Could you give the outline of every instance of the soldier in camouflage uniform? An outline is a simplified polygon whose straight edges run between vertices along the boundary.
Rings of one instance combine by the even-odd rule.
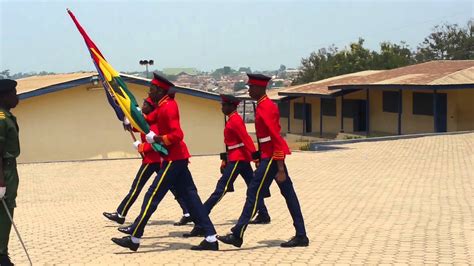
[[[4,199],[12,216],[16,205],[16,199],[19,180],[17,169],[16,160],[20,153],[19,139],[18,135],[19,129],[14,115],[9,111],[18,104],[19,100],[16,91],[17,82],[9,79],[2,79],[0,82],[0,200]],[[12,224],[3,205],[0,202],[0,265],[13,265],[8,256],[8,248],[9,236]]]

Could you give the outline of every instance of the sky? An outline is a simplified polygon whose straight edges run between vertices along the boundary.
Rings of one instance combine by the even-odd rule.
[[[143,71],[144,67],[137,62],[143,59],[154,59],[155,65],[151,69],[160,69],[172,67],[193,67],[201,70],[208,71],[225,66],[238,67],[249,67],[253,70],[273,70],[284,64],[287,68],[300,66],[301,58],[309,56],[311,52],[334,44],[341,49],[361,37],[366,40],[365,46],[376,51],[382,41],[398,42],[405,41],[413,50],[430,33],[434,25],[446,22],[465,26],[468,20],[474,17],[474,1],[445,0],[419,1],[384,0],[346,1],[335,0],[331,1],[224,0],[192,1],[103,1],[93,0],[71,1],[40,1],[0,0],[0,70],[9,69],[10,73],[47,71],[64,73],[94,69],[82,38],[66,12],[66,7],[71,10],[110,63],[119,71]]]

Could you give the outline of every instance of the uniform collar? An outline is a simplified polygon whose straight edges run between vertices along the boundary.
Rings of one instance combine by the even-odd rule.
[[[264,95],[257,101],[257,105],[264,101],[264,100],[268,99],[268,97],[266,94]]]
[[[158,107],[162,106],[163,104],[167,102],[170,98],[168,95],[165,95],[158,103]]]
[[[232,113],[227,116],[230,118],[233,116],[237,115],[237,111],[233,111]]]
[[[3,114],[5,116],[12,117],[13,115],[11,112],[6,110],[7,109],[0,108],[0,114]]]

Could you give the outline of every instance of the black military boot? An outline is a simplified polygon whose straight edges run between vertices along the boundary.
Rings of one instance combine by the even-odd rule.
[[[295,236],[288,241],[280,244],[281,247],[287,247],[285,248],[292,247],[305,247],[309,245],[309,240],[307,236]]]
[[[251,224],[268,224],[272,221],[271,220],[270,216],[266,215],[265,216],[260,214],[258,214],[256,218],[248,223]]]
[[[222,242],[228,244],[232,245],[236,247],[241,247],[243,242],[243,239],[235,236],[231,233],[228,234],[224,236],[217,236],[217,239]]]
[[[119,217],[117,212],[112,213],[104,212],[103,215],[110,220],[114,221],[120,224],[123,224],[125,222],[125,218],[123,217]]]
[[[204,237],[205,235],[205,233],[203,229],[195,226],[191,231],[190,233],[185,233],[184,232],[183,237],[187,238],[192,237]]]
[[[213,242],[208,242],[208,241],[204,239],[200,244],[196,246],[192,246],[191,249],[192,250],[207,250],[216,251],[220,248],[218,248],[218,243],[217,241]]]
[[[12,266],[14,265],[11,261],[8,255],[0,255],[0,266]]]
[[[132,233],[131,227],[129,226],[125,226],[123,227],[119,227],[117,230],[122,233],[129,235],[133,234]]]
[[[127,237],[117,238],[112,238],[111,240],[116,244],[122,247],[128,248],[133,251],[137,251],[139,247],[139,243],[133,243],[131,236],[125,236]]]
[[[179,221],[175,223],[174,222],[174,226],[182,226],[187,224],[191,222],[192,222],[192,220],[191,216],[186,217],[186,216],[183,215]]]

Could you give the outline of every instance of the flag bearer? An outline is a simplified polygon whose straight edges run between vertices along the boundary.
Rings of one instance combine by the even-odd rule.
[[[244,233],[251,218],[263,202],[263,197],[262,193],[269,187],[274,179],[275,179],[285,200],[289,211],[292,217],[294,226],[296,230],[296,235],[287,242],[281,244],[282,247],[308,246],[309,242],[306,234],[303,217],[298,199],[284,162],[285,156],[291,153],[285,141],[280,135],[279,112],[277,106],[266,96],[266,88],[271,78],[260,74],[248,74],[249,79],[248,83],[249,89],[249,94],[251,98],[258,101],[256,110],[255,119],[256,134],[260,144],[261,161],[247,190],[247,196],[244,208],[236,225],[231,229],[231,233],[224,236],[219,236],[218,239],[224,243],[233,245],[237,247],[242,247]]]
[[[0,82],[0,200],[4,200],[12,217],[16,206],[16,200],[19,181],[16,160],[20,153],[19,136],[18,137],[19,129],[15,116],[9,111],[17,106],[19,99],[16,93],[16,88],[17,82],[9,79],[2,79]],[[8,248],[9,236],[12,224],[2,203],[0,201],[0,265],[5,266],[13,265],[8,255]]]
[[[183,197],[189,209],[194,220],[203,228],[206,237],[200,244],[191,248],[194,250],[218,250],[218,246],[215,229],[200,199],[191,174],[188,168],[189,158],[190,156],[186,145],[183,140],[184,135],[180,125],[178,106],[169,90],[175,85],[154,72],[154,78],[151,83],[150,87],[149,96],[157,106],[157,124],[159,136],[152,131],[145,136],[148,143],[158,142],[162,143],[168,151],[168,155],[164,156],[162,167],[147,192],[143,202],[141,212],[130,227],[130,235],[122,238],[112,238],[113,242],[120,246],[128,248],[135,251],[137,250],[146,225],[149,219],[158,206],[161,201],[172,185],[176,188],[177,194]]]
[[[109,219],[122,225],[125,221],[125,218],[129,210],[136,200],[142,189],[154,172],[158,173],[161,166],[162,156],[152,148],[151,144],[146,142],[145,134],[141,133],[141,141],[136,141],[133,145],[143,157],[141,165],[134,179],[129,192],[119,205],[116,212],[109,213],[104,211],[103,215]],[[151,124],[150,129],[157,132],[156,123],[152,123],[156,117],[154,113],[155,108],[151,98],[146,98],[142,106],[142,112],[147,122]],[[183,211],[183,217],[190,217],[186,206],[183,200],[175,194],[175,190],[171,190]],[[125,120],[125,127],[130,126],[130,123]]]

